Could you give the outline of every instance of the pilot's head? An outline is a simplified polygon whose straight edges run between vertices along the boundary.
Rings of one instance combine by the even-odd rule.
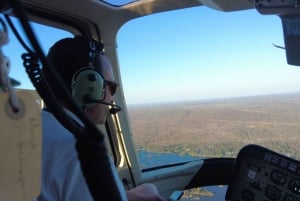
[[[49,67],[44,67],[43,71],[50,86],[59,99],[66,108],[70,108],[65,99],[65,94],[61,94],[59,89],[61,87],[56,80],[48,68],[53,67],[63,80],[64,83],[69,91],[73,96],[80,106],[84,108],[87,113],[95,123],[103,123],[105,122],[108,109],[107,105],[95,102],[111,103],[113,100],[113,96],[116,90],[117,85],[114,81],[114,78],[110,61],[103,53],[103,45],[100,43],[87,37],[81,36],[75,36],[77,37],[63,39],[55,43],[50,49],[47,58],[50,64]]]

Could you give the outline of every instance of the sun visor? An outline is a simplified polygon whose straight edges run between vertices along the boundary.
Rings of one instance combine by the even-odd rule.
[[[282,15],[284,16],[279,16],[281,17],[284,35],[285,47],[287,62],[288,64],[293,65],[300,66],[300,15],[292,15],[290,16],[286,15]]]
[[[288,0],[284,1],[276,0],[255,0],[253,2],[256,8],[261,14],[270,15],[277,15],[281,18],[285,44],[285,49],[286,53],[287,63],[291,65],[300,66],[300,5],[298,0]]]

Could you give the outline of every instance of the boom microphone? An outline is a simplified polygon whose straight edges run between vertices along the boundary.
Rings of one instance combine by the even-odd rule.
[[[121,107],[115,104],[111,103],[109,103],[97,100],[93,100],[92,104],[93,103],[98,103],[108,105],[112,108],[109,109],[110,114],[116,114],[116,113],[121,111],[122,109]]]
[[[109,109],[110,114],[116,114],[116,113],[121,111],[122,109],[121,107],[115,104],[111,103],[109,103],[102,101],[94,99],[91,98],[90,95],[86,95],[83,99],[85,100],[83,101],[87,104],[92,103],[98,103],[106,105],[108,105],[112,108]]]

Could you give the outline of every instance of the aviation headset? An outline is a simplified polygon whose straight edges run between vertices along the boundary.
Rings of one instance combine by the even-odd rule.
[[[72,78],[71,85],[71,91],[72,95],[77,101],[81,107],[90,107],[100,102],[101,103],[105,98],[105,93],[106,85],[104,77],[98,72],[96,70],[94,66],[95,61],[95,57],[100,54],[104,54],[101,48],[103,48],[103,45],[93,40],[89,40],[89,50],[88,55],[89,59],[87,67],[83,67],[76,71]]]

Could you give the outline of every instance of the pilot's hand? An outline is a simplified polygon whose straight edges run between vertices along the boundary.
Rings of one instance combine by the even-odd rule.
[[[163,196],[157,195],[145,195],[140,193],[132,192],[127,192],[127,199],[130,201],[165,201],[167,200],[162,197]]]
[[[128,191],[126,191],[128,201],[167,201],[161,196],[160,196],[158,191],[155,185],[148,183],[144,184],[142,184]]]

